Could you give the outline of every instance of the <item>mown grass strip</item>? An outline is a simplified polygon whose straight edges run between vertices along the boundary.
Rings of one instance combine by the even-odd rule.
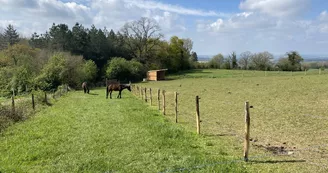
[[[70,93],[62,98],[59,102],[48,109],[43,110],[27,121],[15,124],[0,135],[0,172],[158,172],[186,168],[185,171],[209,172],[213,171],[222,172],[246,172],[240,164],[232,163],[211,165],[211,163],[226,161],[233,158],[227,156],[223,149],[217,152],[224,155],[214,155],[206,150],[207,145],[203,138],[199,137],[192,133],[188,133],[178,125],[168,122],[158,111],[148,108],[147,105],[133,97],[130,93],[124,92],[121,99],[104,99],[104,89],[91,91],[90,95],[79,92]],[[197,165],[210,165],[199,169]]]

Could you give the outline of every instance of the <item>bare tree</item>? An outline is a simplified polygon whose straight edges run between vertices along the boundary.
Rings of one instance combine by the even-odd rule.
[[[122,27],[122,32],[125,38],[126,43],[129,50],[133,57],[139,60],[140,62],[145,63],[146,61],[150,56],[155,46],[160,44],[160,40],[163,36],[160,32],[161,29],[155,20],[148,18],[143,17],[139,20],[130,22],[125,24],[123,28]]]
[[[238,64],[242,69],[247,70],[249,67],[250,57],[251,59],[252,53],[249,51],[247,51],[242,53],[241,52],[240,57],[238,61]]]

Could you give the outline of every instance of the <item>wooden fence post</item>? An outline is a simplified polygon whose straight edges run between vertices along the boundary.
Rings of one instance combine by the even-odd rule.
[[[144,98],[143,89],[144,88],[140,87],[141,97],[143,101]]]
[[[15,97],[13,93],[12,98],[12,116],[15,120],[15,102],[14,97]],[[14,94],[14,91],[13,92]]]
[[[165,115],[166,114],[165,109],[166,109],[165,106],[165,90],[162,90],[163,104],[162,108],[163,106],[163,115]]]
[[[44,92],[44,102],[47,103],[47,94],[48,93]]]
[[[152,106],[152,89],[151,88],[149,89],[150,95],[150,99],[149,97],[150,101],[150,106]]]
[[[32,107],[34,111],[35,109],[35,103],[34,98],[34,94],[32,94]]]
[[[147,101],[147,88],[145,87],[144,89],[145,101],[146,103]]]
[[[178,93],[176,92],[174,93],[175,97],[175,120],[177,124],[178,122],[178,98],[177,97]]]
[[[248,161],[249,146],[250,130],[250,119],[249,106],[249,102],[245,102],[245,132],[244,149],[244,161]]]
[[[158,89],[157,96],[158,104],[158,108],[160,111],[160,89]]]
[[[197,130],[197,134],[200,134],[200,120],[199,105],[199,98],[200,100],[199,96],[196,96],[196,120]]]

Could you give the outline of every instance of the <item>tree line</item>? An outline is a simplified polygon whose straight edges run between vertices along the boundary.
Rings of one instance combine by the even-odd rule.
[[[193,43],[191,39],[185,39],[174,36],[167,41],[161,33],[158,25],[153,19],[147,18],[141,18],[141,19],[127,23],[118,31],[96,28],[93,24],[90,29],[85,27],[77,22],[71,29],[65,24],[54,24],[44,33],[33,33],[31,37],[27,39],[20,37],[13,25],[9,25],[3,32],[0,32],[0,86],[1,88],[0,95],[9,95],[13,89],[18,92],[27,92],[34,89],[40,89],[48,91],[52,90],[56,90],[59,85],[64,84],[68,84],[72,87],[78,87],[81,82],[86,81],[93,83],[104,80],[104,78],[116,79],[122,81],[129,81],[140,80],[145,77],[147,70],[159,69],[166,68],[171,73],[177,72],[183,70],[191,69],[197,61],[197,53],[192,51]]]
[[[212,57],[210,61],[206,63],[198,63],[199,68],[205,68],[228,69],[233,69],[254,70],[271,71],[275,70],[288,71],[298,71],[307,70],[311,67],[302,63],[304,60],[300,54],[296,51],[292,51],[288,52],[275,63],[274,60],[274,56],[270,53],[266,51],[265,52],[253,53],[247,51],[240,54],[238,59],[236,52],[232,52],[232,53],[225,57],[221,54],[218,54]]]
[[[65,24],[54,24],[44,33],[33,33],[30,38],[21,38],[13,25],[9,25],[2,33],[0,30],[0,95],[9,95],[12,90],[19,92],[27,92],[34,89],[40,89],[48,91],[52,90],[56,90],[59,85],[64,84],[68,84],[72,87],[78,87],[84,80],[94,84],[107,78],[123,81],[135,81],[142,80],[146,75],[146,70],[163,69],[168,69],[168,73],[174,73],[180,71],[197,68],[237,69],[252,70],[272,70],[295,71],[306,70],[315,65],[302,63],[303,59],[299,53],[295,51],[287,52],[285,56],[274,62],[274,57],[271,53],[267,52],[252,53],[248,51],[241,53],[237,58],[237,53],[233,52],[225,57],[221,54],[214,55],[209,62],[198,62],[198,58],[197,53],[193,51],[193,43],[191,39],[174,36],[167,40],[165,40],[160,28],[156,21],[152,19],[143,17],[139,20],[128,22],[118,31],[110,30],[106,28],[97,28],[93,25],[89,28],[85,27],[77,22],[71,29]]]

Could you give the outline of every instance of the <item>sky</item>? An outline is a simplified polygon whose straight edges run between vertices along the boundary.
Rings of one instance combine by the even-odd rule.
[[[107,28],[118,32],[125,23],[145,17],[154,18],[158,23],[166,40],[175,35],[181,38],[190,38],[193,42],[193,50],[199,55],[212,55],[220,53],[225,54],[235,51],[239,54],[245,51],[257,52],[268,51],[274,54],[283,54],[294,49],[302,54],[315,54],[328,55],[328,0],[0,0],[0,31],[11,23],[23,37],[30,37],[33,32],[44,33],[54,24],[65,23],[71,27],[77,22],[89,28],[93,23],[98,28]]]

